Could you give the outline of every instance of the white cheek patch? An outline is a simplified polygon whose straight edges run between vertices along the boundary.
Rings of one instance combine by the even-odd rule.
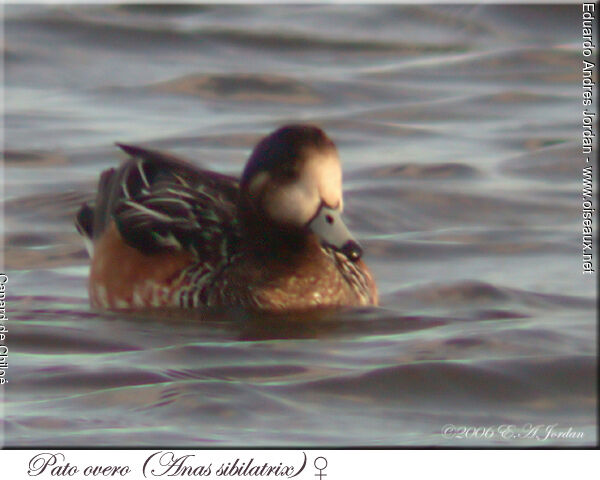
[[[330,207],[340,211],[343,207],[342,198],[342,176],[339,160],[336,154],[332,152],[313,152],[312,156],[304,164],[300,177],[295,182],[281,185],[267,184],[272,178],[265,172],[261,173],[250,183],[249,190],[251,194],[264,191],[263,202],[263,208],[269,217],[277,223],[301,227],[306,225],[315,215],[323,202]]]
[[[270,217],[278,223],[299,226],[305,225],[314,215],[320,204],[320,199],[316,185],[305,181],[300,181],[293,184],[282,186],[274,190],[265,196],[265,209]]]

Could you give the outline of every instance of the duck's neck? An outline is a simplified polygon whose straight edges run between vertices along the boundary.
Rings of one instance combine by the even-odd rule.
[[[311,258],[311,254],[320,249],[320,245],[316,236],[305,231],[294,229],[286,229],[276,225],[263,218],[243,218],[242,227],[244,231],[245,247],[249,249],[255,257],[269,263],[286,263],[294,265]]]

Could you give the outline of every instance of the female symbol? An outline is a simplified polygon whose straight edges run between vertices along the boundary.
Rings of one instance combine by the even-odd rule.
[[[321,472],[327,467],[328,463],[326,459],[324,457],[320,456],[321,457],[317,457],[314,461],[314,464],[315,468],[319,470],[319,473],[315,474],[315,476],[319,476],[319,480],[322,480],[322,476],[323,477],[328,475]],[[321,465],[323,466],[318,466]]]

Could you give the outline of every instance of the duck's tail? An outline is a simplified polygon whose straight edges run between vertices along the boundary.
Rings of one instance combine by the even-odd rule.
[[[94,203],[84,203],[78,211],[75,218],[75,225],[79,233],[82,237],[87,251],[91,259],[93,255],[94,239],[98,237],[105,227],[108,222],[110,214],[110,207],[107,201],[110,197],[109,193],[114,187],[115,168],[111,168],[102,172],[98,187],[98,194]]]
[[[82,236],[85,246],[90,258],[93,256],[93,229],[94,209],[86,203],[84,203],[76,214],[75,221],[75,225],[80,235]]]

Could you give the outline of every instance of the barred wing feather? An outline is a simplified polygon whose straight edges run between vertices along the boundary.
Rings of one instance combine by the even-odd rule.
[[[112,199],[106,207],[126,243],[146,254],[162,251],[188,251],[200,258],[206,258],[221,252],[225,244],[229,244],[231,235],[236,236],[235,216],[238,194],[238,181],[232,177],[198,169],[176,158],[155,151],[119,144],[132,158],[127,162],[98,188],[109,188]]]

